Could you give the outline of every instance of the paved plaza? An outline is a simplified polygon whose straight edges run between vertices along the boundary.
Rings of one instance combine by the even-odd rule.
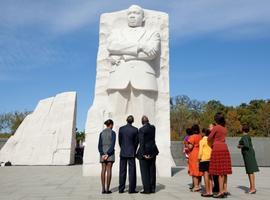
[[[157,178],[157,192],[151,195],[133,194],[123,193],[125,194],[119,194],[117,188],[118,178],[113,178],[112,183],[112,194],[101,195],[100,182],[100,177],[82,177],[82,170],[80,165],[76,165],[74,166],[17,166],[0,168],[0,199],[3,200],[84,200],[91,199],[96,200],[100,199],[131,200],[154,199],[163,200],[188,200],[203,199],[199,193],[191,193],[188,188],[191,179],[187,174],[186,168],[182,167],[175,169],[175,175],[171,178]],[[270,168],[260,168],[260,172],[256,174],[257,194],[255,195],[250,195],[245,193],[248,188],[248,180],[244,168],[233,168],[233,174],[229,178],[229,190],[231,194],[227,199],[269,199],[270,191]],[[138,179],[138,190],[142,188],[140,179]]]

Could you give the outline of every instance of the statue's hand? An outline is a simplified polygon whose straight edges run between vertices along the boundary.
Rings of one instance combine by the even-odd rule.
[[[141,51],[148,55],[149,56],[156,56],[157,50],[154,48],[148,46],[150,45],[144,44],[140,44],[139,47],[139,51]]]

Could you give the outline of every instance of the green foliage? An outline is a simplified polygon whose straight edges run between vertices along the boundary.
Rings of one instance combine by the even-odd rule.
[[[240,136],[241,132],[241,125],[246,124],[250,126],[250,134],[254,136],[263,136],[270,137],[270,100],[252,100],[247,104],[243,103],[235,107],[224,106],[220,101],[215,100],[211,100],[207,102],[204,102],[192,99],[184,95],[180,96],[177,96],[170,99],[171,117],[171,140],[180,140],[184,137],[186,128],[190,127],[195,123],[199,124],[201,128],[207,128],[209,124],[214,122],[214,116],[216,112],[221,112],[225,114],[229,136]],[[17,129],[26,116],[31,112],[27,111],[21,112],[16,111],[14,112],[4,113],[0,114],[0,134],[2,133],[1,137],[7,137],[11,136],[6,134],[14,134]],[[76,131],[76,138],[77,142],[83,142],[85,139],[85,135],[84,131]]]
[[[252,100],[247,104],[243,103],[240,105],[235,107],[227,106],[223,105],[220,101],[215,100],[211,100],[207,102],[202,102],[195,100],[193,100],[183,94],[182,96],[177,96],[170,99],[171,109],[171,140],[180,140],[185,134],[185,129],[191,126],[196,123],[200,125],[201,128],[208,128],[209,124],[214,122],[214,115],[218,112],[224,113],[226,120],[226,125],[228,129],[229,136],[241,136],[241,127],[244,123],[250,126],[250,134],[256,136],[270,136],[270,100]]]
[[[178,140],[184,136],[185,129],[189,127],[194,123],[199,123],[200,121],[200,117],[204,107],[205,103],[195,100],[191,100],[188,96],[182,95],[183,96],[178,96],[174,98],[171,98],[171,114],[170,112],[171,118],[171,134],[172,132],[171,139],[174,140]]]
[[[270,101],[266,102],[268,103],[263,103],[261,107],[258,109],[257,116],[258,124],[258,128],[263,136],[270,136]]]
[[[241,134],[241,122],[239,121],[239,117],[236,109],[232,108],[230,108],[227,113],[226,116],[226,124],[228,128],[228,130],[231,136],[237,136],[240,132]]]
[[[6,133],[0,133],[0,138],[8,138],[12,136],[12,134]]]
[[[78,142],[82,141],[81,142],[85,141],[85,131],[77,131],[76,129],[76,141]]]
[[[14,134],[17,129],[26,116],[31,113],[28,111],[20,112],[18,111],[14,111],[16,112],[12,112],[0,114],[0,133],[5,133]]]

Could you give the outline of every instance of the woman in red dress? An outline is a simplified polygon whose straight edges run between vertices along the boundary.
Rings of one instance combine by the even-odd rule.
[[[209,136],[208,137],[208,142],[212,143],[213,144],[211,157],[209,169],[209,173],[212,175],[216,175],[218,176],[219,184],[219,193],[216,195],[214,195],[214,198],[223,198],[227,196],[228,195],[227,186],[227,176],[228,174],[232,174],[231,161],[230,153],[227,146],[225,139],[225,138],[227,134],[227,130],[225,126],[225,119],[222,113],[217,113],[214,118],[217,125],[213,127]]]
[[[193,135],[190,136],[188,140],[188,147],[190,152],[189,155],[188,165],[189,169],[189,175],[192,176],[193,183],[193,187],[192,191],[195,192],[197,192],[201,190],[200,187],[201,175],[202,177],[203,173],[199,171],[199,163],[198,159],[199,149],[199,143],[202,138],[201,134],[200,133],[200,129],[198,125],[196,124],[192,126],[192,129]]]

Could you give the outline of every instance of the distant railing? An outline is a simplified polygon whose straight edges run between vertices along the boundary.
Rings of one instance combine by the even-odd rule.
[[[268,137],[252,137],[252,141],[256,156],[257,161],[259,166],[268,167],[270,167],[270,138]],[[240,137],[227,137],[226,140],[231,155],[232,163],[233,166],[244,166],[243,159],[241,153],[241,149],[240,151],[237,147]],[[181,141],[172,141],[171,144],[171,150],[172,156],[177,166],[181,166],[186,165],[186,160],[184,157],[183,152],[182,154],[183,142]]]

